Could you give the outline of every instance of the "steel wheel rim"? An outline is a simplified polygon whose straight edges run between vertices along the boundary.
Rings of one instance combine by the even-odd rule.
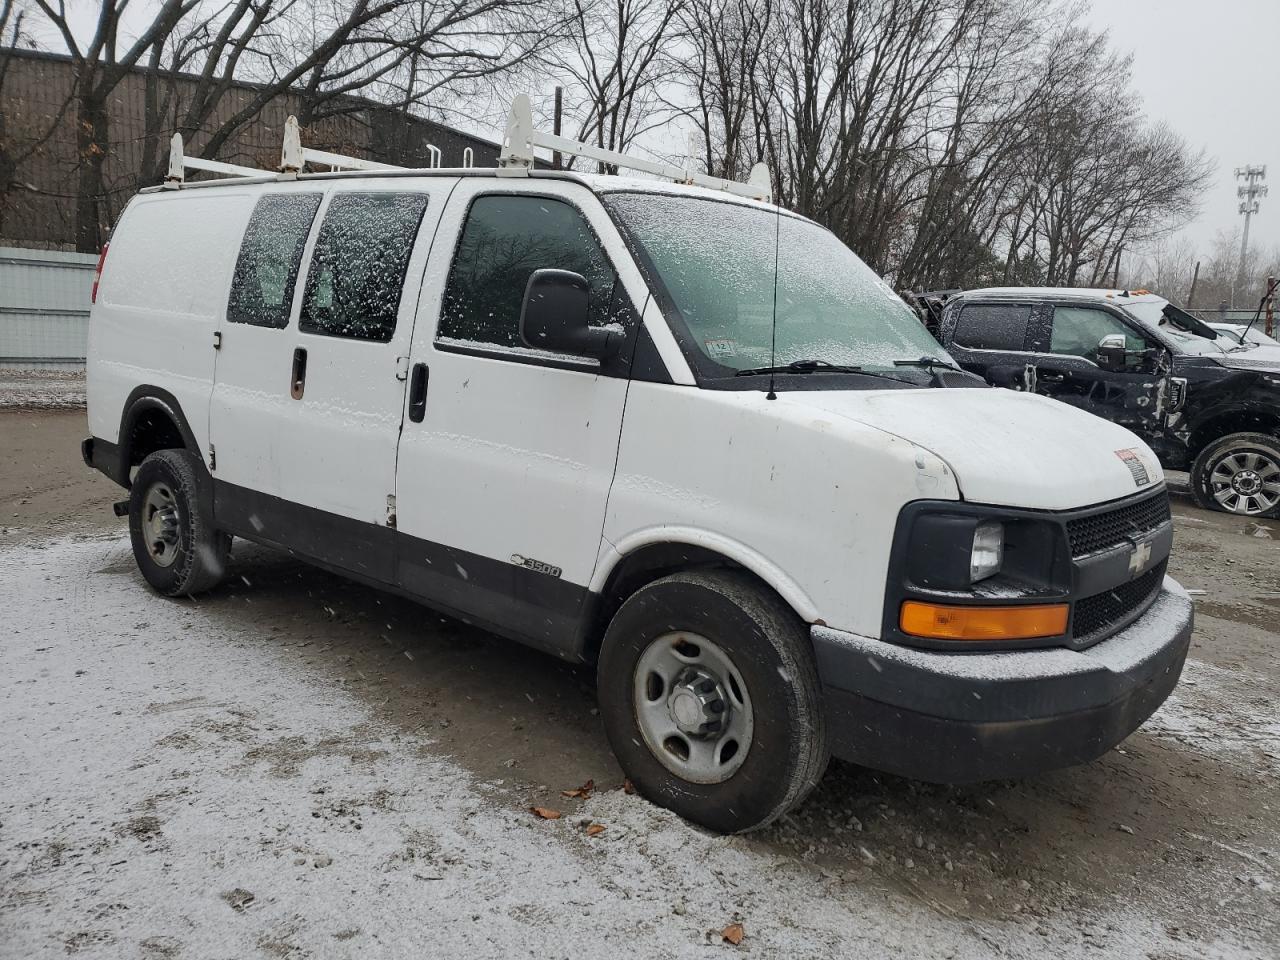
[[[724,650],[703,636],[684,631],[669,632],[651,642],[639,657],[633,676],[633,700],[638,727],[652,755],[670,771],[688,782],[704,784],[720,783],[732,777],[745,761],[751,745],[753,730],[753,711],[747,687],[739,670]]]
[[[1280,464],[1267,454],[1252,450],[1231,452],[1216,462],[1208,479],[1211,497],[1226,512],[1252,516],[1268,512],[1280,504]]]
[[[167,568],[173,564],[181,548],[180,526],[176,499],[171,489],[164,482],[157,482],[148,489],[143,501],[142,514],[142,527],[149,555],[158,566]]]

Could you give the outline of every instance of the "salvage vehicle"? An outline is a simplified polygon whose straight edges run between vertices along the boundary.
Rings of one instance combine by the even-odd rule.
[[[267,545],[596,670],[602,725],[626,775],[647,798],[720,832],[762,827],[802,801],[834,756],[893,773],[946,783],[1016,776],[1096,759],[1143,723],[1177,684],[1192,630],[1191,602],[1165,571],[1174,533],[1158,459],[1129,431],[1038,396],[1011,396],[958,369],[898,297],[828,230],[771,204],[768,173],[739,184],[587,146],[534,130],[524,97],[515,101],[497,169],[395,169],[304,148],[289,123],[281,174],[185,157],[175,140],[168,182],[131,200],[102,256],[90,323],[87,462],[126,487],[130,535],[141,575],[161,594],[178,597],[216,586],[234,536]],[[642,178],[537,169],[535,146],[654,175]],[[227,174],[220,180],[187,182],[186,168]],[[348,169],[305,172],[307,162]]]
[[[1017,287],[972,290],[947,297],[937,336],[963,369],[979,374],[993,385],[1051,397],[1128,428],[1148,443],[1166,469],[1190,470],[1191,490],[1199,506],[1254,517],[1280,517],[1280,345],[1255,342],[1242,325],[1239,332],[1218,330],[1165,299],[1145,291]]]

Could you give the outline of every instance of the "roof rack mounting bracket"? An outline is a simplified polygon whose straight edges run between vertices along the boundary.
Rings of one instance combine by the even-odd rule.
[[[281,173],[297,175],[302,170],[305,163],[304,151],[301,142],[299,126],[296,116],[290,115],[286,120],[284,131],[280,168]]]
[[[177,189],[181,187],[185,177],[185,171],[183,151],[183,141],[180,133],[175,132],[170,143],[170,148],[168,170],[163,182],[163,186],[168,189]]]
[[[498,160],[498,175],[503,176],[526,176],[534,166],[534,149],[536,132],[533,126],[531,107],[528,95],[520,94],[513,98]]]

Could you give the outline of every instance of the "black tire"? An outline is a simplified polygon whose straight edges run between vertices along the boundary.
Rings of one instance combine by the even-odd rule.
[[[745,574],[734,572],[688,572],[670,575],[640,589],[623,603],[606,631],[598,667],[598,697],[607,735],[623,770],[642,795],[692,821],[720,832],[739,832],[762,828],[801,802],[821,779],[829,759],[821,689],[806,626],[778,596]],[[643,654],[655,640],[678,630],[708,638],[730,657],[747,689],[753,718],[751,740],[740,766],[722,783],[697,783],[676,775],[647,746],[637,715],[634,674]]]
[[[1226,436],[1204,448],[1195,459],[1190,472],[1190,485],[1194,501],[1203,508],[1250,517],[1271,518],[1280,515],[1280,501],[1268,506],[1258,497],[1243,496],[1234,492],[1227,495],[1227,503],[1220,502],[1215,496],[1215,489],[1226,489],[1219,485],[1225,478],[1222,471],[1215,475],[1221,465],[1229,469],[1233,463],[1229,458],[1240,457],[1249,458],[1256,454],[1255,466],[1259,468],[1251,472],[1259,482],[1274,483],[1277,476],[1266,463],[1280,467],[1280,439],[1268,434],[1241,432]],[[1268,497],[1276,497],[1276,491],[1263,488],[1262,493]],[[1254,479],[1246,475],[1241,481],[1249,480],[1244,489],[1249,489]]]
[[[197,457],[186,450],[168,449],[150,454],[138,468],[130,490],[129,507],[129,525],[133,550],[138,567],[149,584],[161,594],[172,597],[196,594],[214,587],[223,577],[231,544],[230,536],[214,529],[201,504],[199,474],[205,467]],[[161,538],[156,536],[156,527],[163,523],[167,530]],[[156,503],[160,501],[173,506],[156,509]]]

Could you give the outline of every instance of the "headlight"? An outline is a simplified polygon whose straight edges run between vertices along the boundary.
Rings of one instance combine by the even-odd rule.
[[[984,521],[975,527],[973,537],[969,569],[970,582],[975,583],[992,576],[1000,571],[1003,562],[1004,544],[1004,525],[997,521]]]

